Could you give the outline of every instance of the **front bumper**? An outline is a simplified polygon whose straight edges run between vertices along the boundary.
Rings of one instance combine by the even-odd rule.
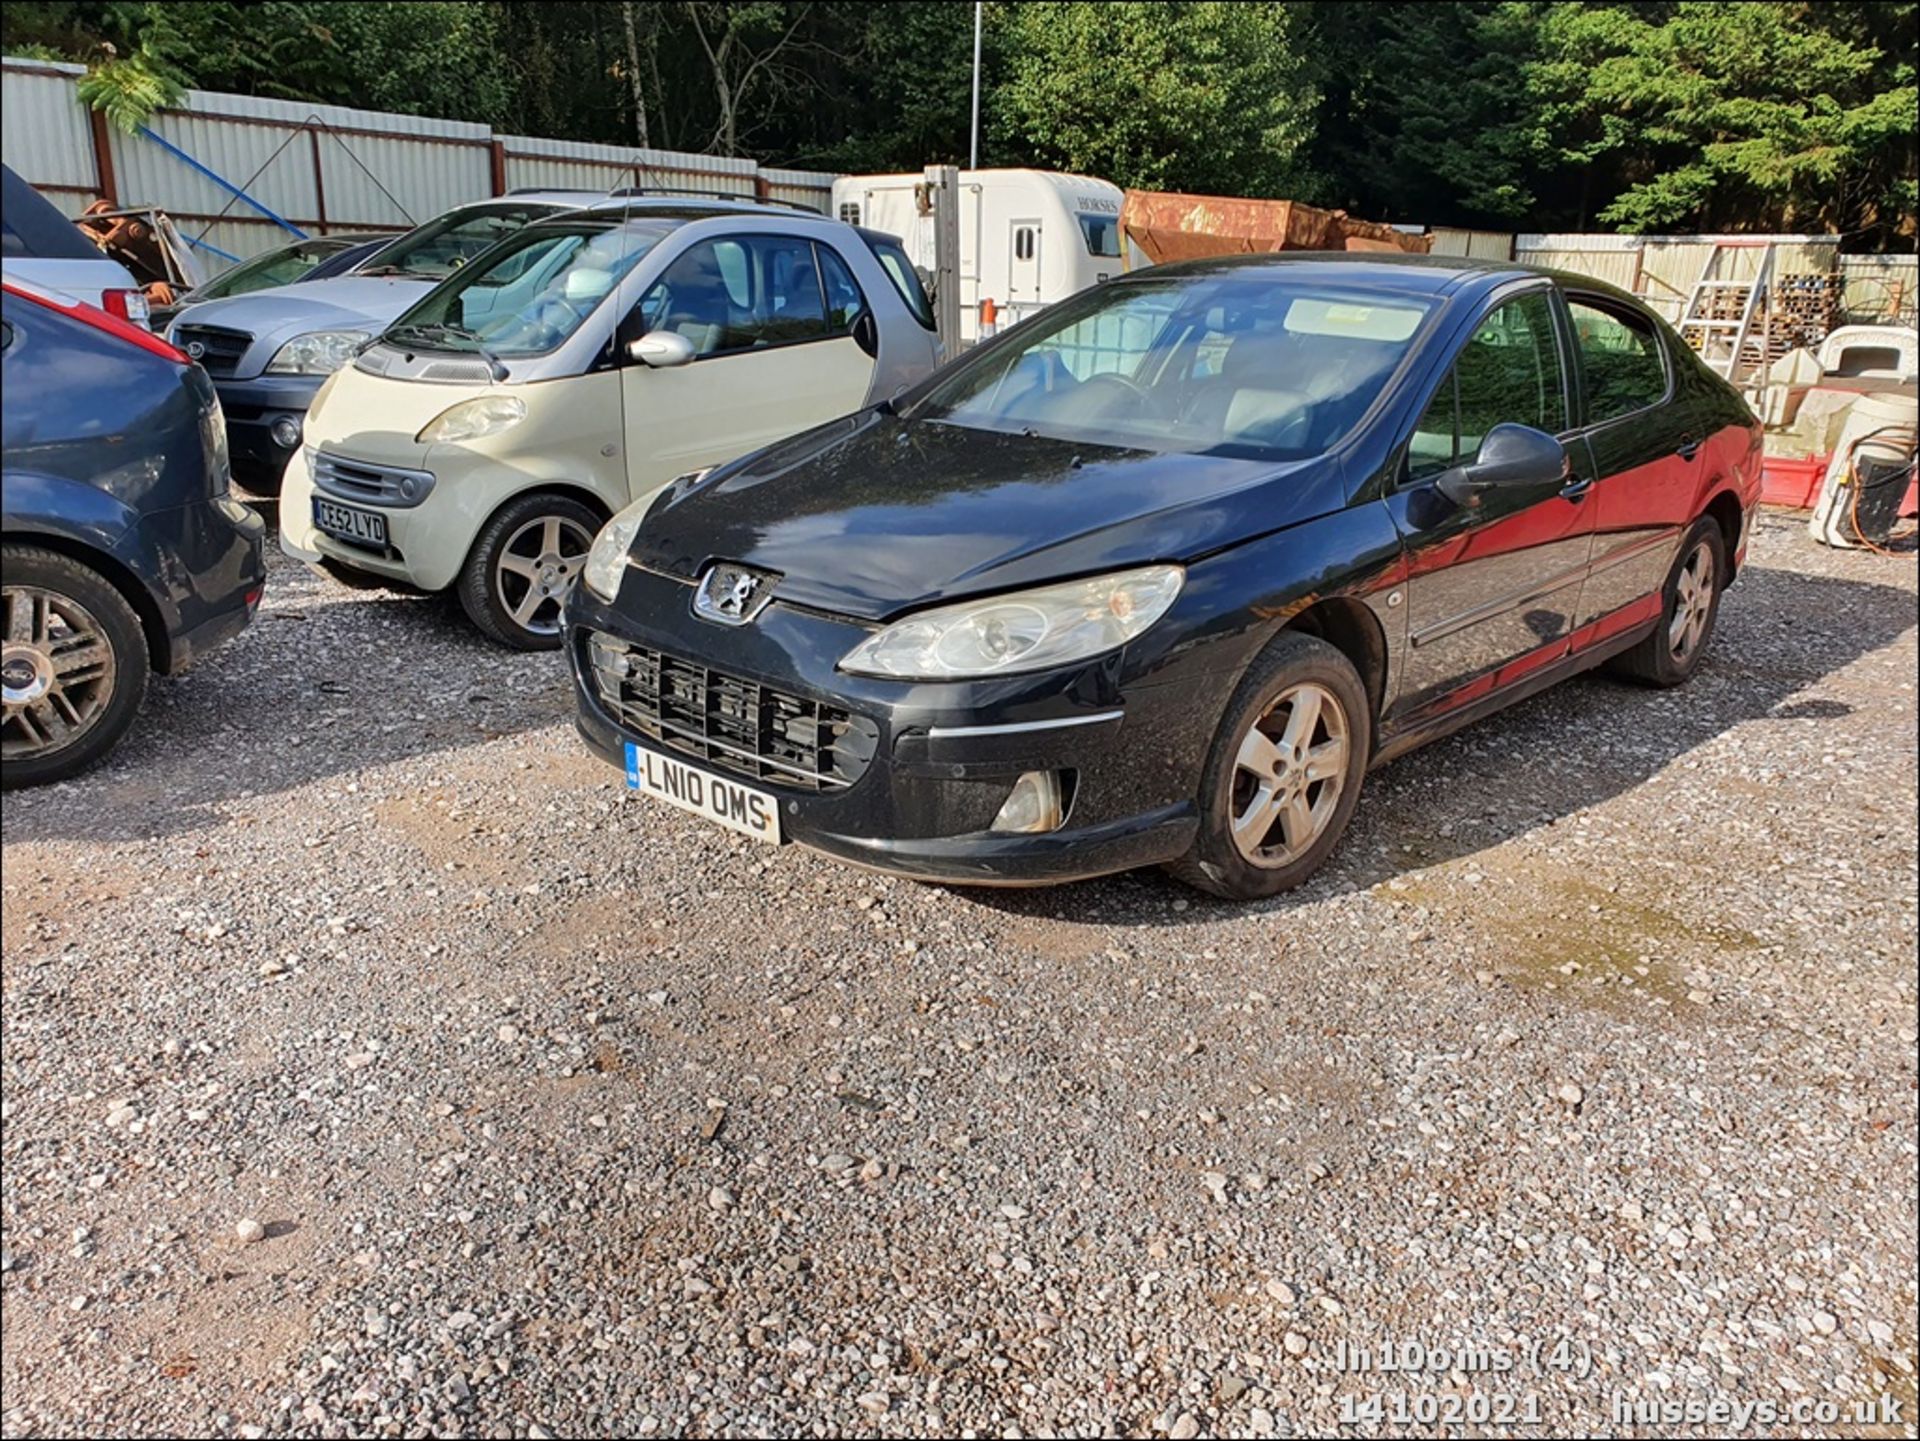
[[[380,550],[322,532],[313,520],[313,501],[317,488],[309,467],[308,453],[305,447],[288,461],[280,491],[280,545],[284,554],[309,565],[325,559],[406,588],[436,592],[452,584],[485,517],[498,500],[493,489],[482,485],[438,487],[424,504],[397,507],[337,494],[329,496],[342,504],[379,513],[386,521],[389,545]]]
[[[315,375],[262,376],[250,379],[218,379],[214,382],[226,419],[231,465],[236,481],[256,493],[277,494],[289,459],[299,450],[308,408],[327,377]],[[276,428],[284,431],[290,426],[293,432],[291,446],[275,435]]]
[[[568,652],[576,686],[577,727],[591,749],[621,768],[629,741],[754,786],[776,797],[786,837],[850,862],[910,877],[968,884],[1039,884],[1084,878],[1167,861],[1186,853],[1196,832],[1199,774],[1231,678],[1188,675],[1123,686],[1118,655],[1062,671],[960,684],[911,684],[841,674],[834,665],[866,631],[857,623],[774,604],[751,627],[720,627],[692,617],[685,582],[629,567],[618,606],[609,607],[578,586],[568,606]],[[877,733],[871,759],[845,789],[818,791],[743,772],[664,743],[623,724],[597,690],[588,647],[596,632],[802,699],[842,708],[872,724]],[[995,833],[990,826],[1019,775],[1032,770],[1062,771],[1071,797],[1062,827],[1046,833]]]

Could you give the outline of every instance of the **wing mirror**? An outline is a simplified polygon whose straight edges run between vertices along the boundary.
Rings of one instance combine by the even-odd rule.
[[[670,331],[654,331],[637,338],[627,346],[627,353],[631,358],[654,368],[682,367],[695,359],[695,349],[692,342],[686,336]]]
[[[1516,492],[1542,489],[1563,484],[1571,469],[1564,447],[1555,437],[1537,429],[1514,423],[1501,423],[1488,430],[1473,460],[1443,472],[1435,482],[1436,490],[1462,507],[1477,507],[1488,492]]]

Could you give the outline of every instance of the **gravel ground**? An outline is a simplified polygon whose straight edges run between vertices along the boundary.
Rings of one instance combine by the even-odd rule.
[[[1914,1435],[1916,1266],[1915,564],[1819,550],[1786,521],[1767,521],[1702,676],[1678,693],[1578,680],[1376,774],[1335,864],[1292,898],[1236,909],[1148,873],[1049,891],[969,893],[875,878],[790,847],[773,852],[636,797],[575,741],[561,663],[489,650],[444,601],[351,594],[277,560],[260,621],[191,677],[156,684],[134,735],[104,770],[4,804],[4,1428],[6,1435],[1169,1434],[1421,1431],[1395,1405],[1537,1405],[1538,1423],[1466,1428],[1481,1434],[1672,1433],[1609,1409],[1631,1401],[1901,1400],[1906,1419],[1874,1433]],[[1403,1342],[1462,1352],[1419,1374],[1355,1372],[1341,1349]]]

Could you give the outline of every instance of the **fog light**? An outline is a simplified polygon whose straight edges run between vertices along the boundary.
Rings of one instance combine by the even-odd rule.
[[[999,832],[1039,833],[1058,829],[1063,821],[1061,787],[1058,773],[1053,771],[1033,771],[1021,775],[993,822],[992,830]]]
[[[282,449],[292,450],[298,447],[301,439],[302,431],[300,420],[296,417],[284,415],[273,420],[270,429],[270,435],[275,444]]]

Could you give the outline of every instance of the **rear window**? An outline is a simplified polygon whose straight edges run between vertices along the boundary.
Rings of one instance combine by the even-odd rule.
[[[935,329],[935,321],[930,302],[913,265],[900,243],[890,236],[878,236],[862,232],[863,238],[916,320],[927,330]]]
[[[68,218],[9,167],[0,167],[0,254],[10,257],[54,259],[102,259],[102,254]]]

